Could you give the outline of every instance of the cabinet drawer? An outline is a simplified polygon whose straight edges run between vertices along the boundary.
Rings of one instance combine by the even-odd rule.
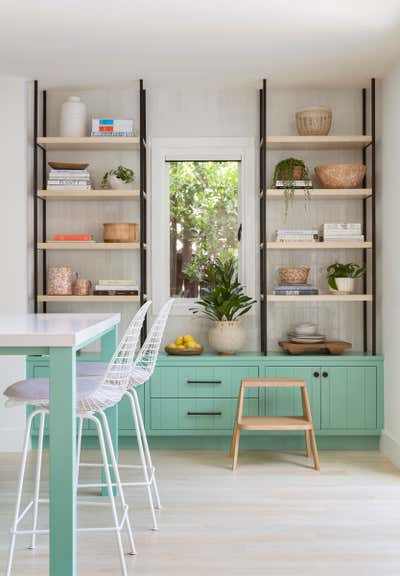
[[[237,402],[235,399],[207,398],[181,398],[177,399],[151,399],[151,428],[154,430],[197,430],[201,429],[210,430],[232,429],[236,413]],[[244,414],[254,416],[258,415],[258,398],[249,398],[244,405]]]
[[[231,367],[223,367],[201,366],[195,367],[192,366],[188,367],[165,367],[156,370],[151,380],[150,389],[151,398],[193,398],[237,398],[241,379],[245,377],[258,377],[259,371],[257,366]],[[258,388],[248,389],[247,397],[258,398]]]

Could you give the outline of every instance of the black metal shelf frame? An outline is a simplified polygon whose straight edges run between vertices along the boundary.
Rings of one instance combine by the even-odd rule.
[[[267,243],[267,144],[267,82],[264,78],[259,93],[260,147],[259,173],[260,201],[260,237],[259,241],[260,259],[260,349],[262,354],[268,355],[268,313],[267,290],[267,260],[268,256]],[[371,143],[362,149],[362,163],[370,167],[370,179],[371,195],[362,200],[362,224],[365,240],[368,240],[368,215],[370,210],[371,218],[371,239],[372,243],[371,258],[371,267],[370,274],[363,277],[363,291],[367,294],[368,286],[368,277],[370,278],[372,298],[371,307],[371,330],[370,347],[372,355],[376,355],[376,333],[377,329],[376,308],[376,296],[377,292],[376,281],[376,124],[375,101],[375,80],[373,77],[370,82],[370,96],[369,100]],[[368,325],[368,303],[363,301],[363,350],[366,354],[369,348]],[[362,134],[367,135],[367,91],[364,87],[362,91]],[[367,267],[367,250],[363,249],[363,265]],[[367,188],[367,174],[363,182],[363,187]],[[368,159],[367,150],[370,146],[370,159]]]
[[[37,193],[39,180],[39,151],[41,155],[41,189],[47,189],[47,150],[36,142],[39,135],[39,84],[36,79],[34,83],[33,112],[33,161],[32,184],[33,208],[33,254],[34,264],[33,268],[34,276],[33,282],[34,300],[34,313],[47,312],[47,303],[43,301],[41,309],[38,302],[39,288],[39,279],[40,267],[42,272],[41,290],[45,294],[47,290],[47,250],[38,250],[37,245],[40,234],[42,243],[46,241],[47,229],[47,202],[45,198],[38,197]],[[139,94],[140,120],[140,251],[140,303],[141,305],[147,300],[147,163],[146,140],[146,91],[143,84],[143,80],[140,80]],[[47,91],[43,89],[42,94],[41,110],[42,136],[47,137]],[[147,333],[147,325],[145,321],[142,329],[141,338],[143,343]]]

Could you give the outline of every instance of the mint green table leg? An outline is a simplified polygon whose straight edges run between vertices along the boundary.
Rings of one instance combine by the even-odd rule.
[[[105,363],[110,361],[118,345],[118,329],[116,325],[114,328],[102,336],[101,341],[101,358]],[[118,405],[106,410],[106,414],[110,430],[113,445],[116,458],[118,463]],[[104,486],[102,489],[102,495],[107,497],[108,491]],[[102,475],[102,483],[105,483],[104,469]],[[111,477],[113,483],[114,481],[114,475],[111,471]],[[114,494],[116,494],[116,489],[114,489]]]
[[[49,363],[50,391],[50,521],[50,576],[76,576],[77,572],[76,563],[76,484],[75,480],[76,454],[76,408],[75,404],[76,394],[76,357],[75,350],[71,348],[50,348]]]

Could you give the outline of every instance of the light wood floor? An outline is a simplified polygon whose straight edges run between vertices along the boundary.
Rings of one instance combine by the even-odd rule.
[[[266,576],[400,576],[400,473],[378,452],[321,452],[321,474],[303,466],[305,459],[298,454],[285,454],[254,452],[240,453],[237,473],[231,473],[229,457],[223,452],[178,451],[154,452],[164,509],[159,513],[160,531],[156,533],[148,530],[150,519],[144,505],[144,496],[140,489],[130,489],[127,496],[132,510],[138,554],[136,558],[128,557],[130,574],[137,576]],[[85,535],[79,537],[79,576],[120,575],[113,535]],[[0,574],[6,561],[9,528],[14,505],[17,473],[17,455],[0,454]],[[47,536],[41,536],[36,551],[27,550],[24,536],[18,540],[14,575],[47,575]],[[91,519],[109,524],[109,510],[86,508],[79,517],[86,526]],[[32,489],[32,465],[26,488]],[[127,462],[130,455],[122,451],[121,462]],[[94,472],[86,469],[85,478]]]

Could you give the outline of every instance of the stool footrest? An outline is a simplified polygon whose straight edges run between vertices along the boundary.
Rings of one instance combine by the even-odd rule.
[[[312,430],[312,424],[306,417],[298,416],[293,417],[287,416],[257,416],[253,417],[242,417],[238,423],[239,429],[246,430]]]

